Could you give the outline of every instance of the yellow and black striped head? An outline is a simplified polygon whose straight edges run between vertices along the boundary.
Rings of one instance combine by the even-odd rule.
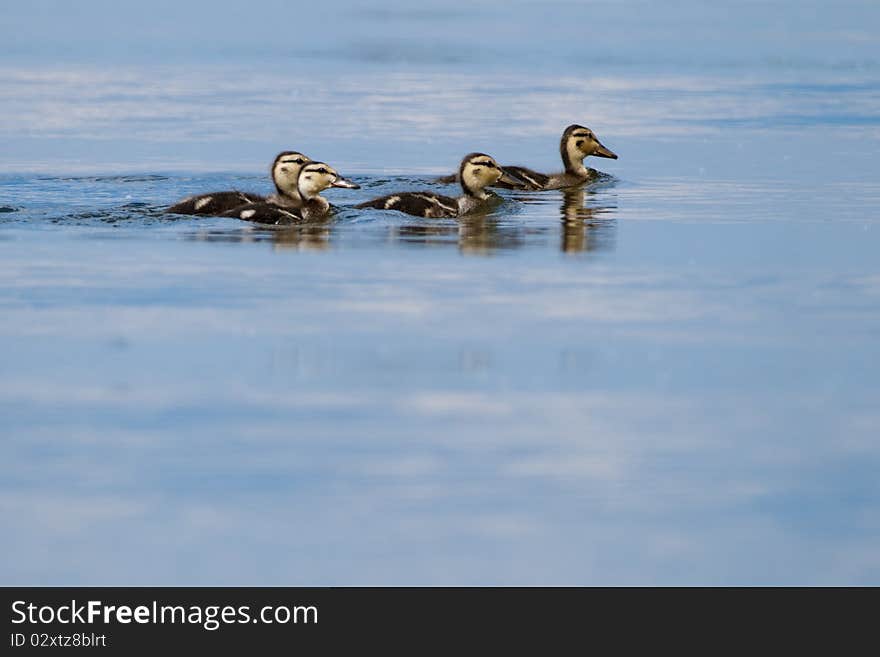
[[[616,154],[604,146],[590,129],[580,125],[575,124],[567,127],[562,136],[560,143],[560,150],[562,158],[567,168],[571,165],[577,166],[585,157],[590,156],[618,159]]]
[[[309,163],[311,159],[301,153],[293,151],[285,151],[278,154],[273,162],[271,169],[271,177],[279,194],[297,198],[299,197],[298,189],[297,185],[300,172],[305,164]]]
[[[339,187],[357,189],[361,186],[344,178],[332,167],[322,162],[308,162],[300,172],[298,182],[299,192],[305,200],[318,195],[322,191],[331,187]]]
[[[460,164],[459,179],[465,192],[472,195],[481,195],[485,193],[483,189],[500,181],[519,186],[523,184],[521,180],[513,176],[498,165],[495,159],[485,153],[470,153],[464,157]]]

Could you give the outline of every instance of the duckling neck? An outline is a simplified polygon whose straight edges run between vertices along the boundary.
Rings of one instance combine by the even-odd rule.
[[[300,185],[299,194],[304,204],[309,203],[315,200],[323,201],[327,202],[319,194],[327,187],[319,187],[308,184]]]
[[[471,188],[463,177],[461,180],[461,186],[464,194],[464,198],[470,198],[478,201],[488,199],[489,195],[484,188]]]
[[[313,196],[306,198],[302,206],[302,213],[305,219],[311,219],[322,218],[329,212],[330,204],[326,199],[319,195],[315,194]]]
[[[465,193],[457,199],[458,210],[460,215],[466,214],[476,209],[484,204],[484,202],[492,197],[483,190],[480,190],[476,193]]]
[[[273,201],[281,205],[302,205],[303,198],[295,184],[279,184],[278,180],[273,180],[276,189],[276,193],[272,195]]]
[[[590,175],[588,170],[583,163],[585,157],[581,152],[577,151],[575,144],[569,144],[567,148],[562,151],[562,157],[565,168],[565,173],[580,178],[588,178]]]
[[[282,190],[276,186],[277,191],[269,196],[266,201],[276,205],[292,207],[296,208],[302,206],[303,200],[300,194],[296,191],[286,191]]]
[[[480,202],[476,197],[465,194],[457,199],[458,213],[460,215],[466,214],[478,206]]]

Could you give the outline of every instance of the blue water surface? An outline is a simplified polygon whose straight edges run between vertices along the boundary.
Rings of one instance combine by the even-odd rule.
[[[0,584],[286,585],[443,584],[880,584],[880,204],[880,8],[875,2],[632,2],[332,3],[35,2],[5,8],[0,37],[0,513],[4,548]],[[541,170],[556,170],[561,129],[573,122],[589,125],[621,159],[587,161],[608,175],[578,190],[503,193],[504,202],[488,213],[457,220],[430,220],[352,208],[360,201],[402,189],[456,190],[431,182],[474,149]],[[224,218],[181,218],[160,211],[187,194],[232,188],[269,192],[268,167],[276,152],[290,147],[327,161],[363,187],[326,193],[338,211],[330,222],[271,230]]]

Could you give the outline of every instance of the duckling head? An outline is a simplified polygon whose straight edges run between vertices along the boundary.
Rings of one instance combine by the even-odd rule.
[[[331,187],[337,187],[359,189],[360,186],[344,178],[332,167],[322,162],[311,162],[302,167],[298,180],[299,193],[307,200],[318,196],[320,192]]]
[[[466,194],[480,198],[485,198],[489,195],[483,189],[500,181],[519,186],[524,182],[499,166],[495,159],[485,153],[471,153],[463,158],[459,171],[459,179]]]
[[[271,175],[277,191],[280,195],[298,199],[300,195],[297,188],[299,175],[304,165],[310,162],[310,158],[298,152],[292,151],[284,151],[277,155],[272,165],[271,171]]]
[[[562,136],[560,144],[560,152],[567,171],[572,172],[579,172],[584,169],[583,159],[589,155],[613,159],[618,159],[617,155],[601,143],[592,130],[583,126],[574,124],[567,127]]]

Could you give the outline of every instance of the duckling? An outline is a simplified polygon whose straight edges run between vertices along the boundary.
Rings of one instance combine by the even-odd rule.
[[[455,198],[436,194],[429,192],[411,192],[388,195],[359,204],[356,208],[370,208],[384,210],[396,210],[413,215],[430,218],[456,217],[467,214],[479,208],[496,195],[485,192],[485,187],[501,182],[515,186],[522,185],[521,181],[500,167],[492,157],[483,153],[470,153],[461,160],[458,176],[464,195]]]
[[[597,172],[584,166],[583,161],[589,155],[618,160],[617,155],[603,145],[589,128],[575,124],[567,127],[560,140],[560,153],[565,168],[563,172],[555,174],[543,174],[524,167],[506,165],[504,169],[523,180],[523,184],[518,186],[506,184],[502,181],[494,186],[506,188],[519,187],[534,191],[541,190],[557,189],[580,184],[596,176]],[[455,181],[455,175],[441,178],[436,182],[450,183]]]
[[[307,156],[295,151],[285,151],[278,154],[272,164],[270,172],[276,191],[267,198],[257,194],[235,191],[223,191],[189,197],[172,206],[164,212],[168,213],[212,216],[216,216],[245,204],[267,202],[280,206],[297,208],[302,205],[302,199],[297,188],[297,180],[303,165],[311,161]]]
[[[270,198],[260,202],[248,203],[222,213],[219,216],[236,218],[262,224],[285,225],[315,221],[325,218],[330,212],[330,203],[319,193],[330,187],[337,187],[353,189],[360,189],[359,185],[344,178],[333,168],[322,162],[309,162],[300,171],[296,185],[301,201],[299,208],[275,203]]]

